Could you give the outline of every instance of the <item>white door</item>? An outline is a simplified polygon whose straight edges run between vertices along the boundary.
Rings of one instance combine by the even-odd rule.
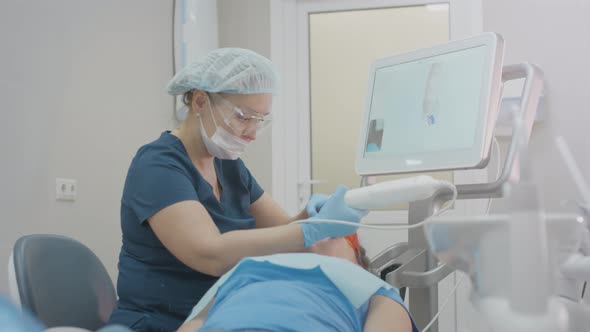
[[[281,95],[276,99],[273,129],[273,195],[292,213],[301,209],[312,192],[332,193],[338,183],[353,188],[359,186],[360,178],[354,171],[355,154],[360,132],[359,124],[363,110],[370,64],[375,59],[464,37],[481,32],[481,2],[473,0],[420,1],[387,0],[377,1],[355,0],[289,0],[271,3],[271,54],[273,61],[279,65],[283,78]],[[370,257],[392,244],[407,241],[407,232],[360,230],[360,237]],[[487,181],[487,173],[482,171],[436,173],[432,175],[457,183],[473,183]],[[407,206],[400,206],[395,211],[372,211],[365,220],[372,222],[407,222]],[[439,331],[456,331],[454,298],[449,307],[441,315]],[[449,213],[482,212],[485,208],[485,202],[458,202]],[[438,287],[442,302],[456,281],[452,274]],[[376,180],[381,181],[391,177],[381,177]]]

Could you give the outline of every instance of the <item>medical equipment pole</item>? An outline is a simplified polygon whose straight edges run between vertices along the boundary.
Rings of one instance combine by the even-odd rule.
[[[409,290],[410,298],[409,309],[418,326],[422,327],[426,326],[438,311],[438,284],[436,283],[425,288],[412,288]],[[431,216],[435,213],[435,209],[441,206],[431,199],[428,200],[413,202],[409,205],[408,223],[413,224],[417,223]],[[438,263],[435,257],[428,251],[412,262],[414,266],[408,267],[414,271],[431,271],[437,267]],[[411,247],[418,248],[428,248],[428,243],[425,237],[423,230],[418,228],[408,230],[408,243]],[[434,323],[430,329],[431,332],[438,332],[438,324]]]

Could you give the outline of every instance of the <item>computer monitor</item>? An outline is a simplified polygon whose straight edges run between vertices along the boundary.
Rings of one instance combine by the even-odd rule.
[[[395,174],[444,170],[481,168],[487,165],[500,100],[503,57],[503,40],[498,34],[485,33],[477,36],[403,54],[376,60],[371,69],[365,111],[363,116],[361,138],[357,153],[356,170],[359,175]]]

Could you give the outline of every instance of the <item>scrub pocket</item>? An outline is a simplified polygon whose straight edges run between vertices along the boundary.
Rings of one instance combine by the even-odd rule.
[[[111,324],[120,324],[126,326],[136,332],[168,332],[175,331],[183,322],[183,320],[179,320],[169,316],[147,313],[131,310],[118,308],[111,317]]]
[[[149,317],[146,313],[130,310],[117,308],[113,313],[110,319],[111,324],[119,324],[127,327],[135,331],[139,330],[143,324],[143,322],[149,318]]]

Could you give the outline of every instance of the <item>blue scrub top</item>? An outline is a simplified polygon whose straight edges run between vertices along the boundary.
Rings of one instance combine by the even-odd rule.
[[[248,210],[251,204],[263,195],[263,191],[241,160],[213,160],[221,190],[221,199],[217,200],[210,185],[193,165],[181,141],[169,132],[163,132],[159,139],[140,148],[130,165],[124,187],[121,205],[122,248],[119,256],[117,290],[119,298],[117,307],[113,313],[110,322],[128,326],[137,331],[172,331],[180,326],[193,307],[218,278],[194,270],[183,264],[166,249],[149,226],[147,219],[164,208],[178,202],[190,200],[199,201],[206,209],[221,232],[255,228],[255,220]]]
[[[199,332],[216,331],[267,331],[278,332],[301,331],[323,331],[356,332],[362,331],[367,317],[371,295],[381,295],[389,298],[398,303],[407,311],[405,304],[401,298],[397,289],[381,287],[367,297],[366,301],[357,308],[351,302],[324,272],[320,266],[309,269],[295,268],[276,264],[266,261],[244,260],[218,289],[213,303]],[[411,320],[413,332],[419,332],[413,320]],[[365,272],[368,277],[373,277],[369,272]],[[389,329],[395,330],[395,326],[390,326]],[[366,280],[357,280],[361,283]],[[341,275],[345,278],[351,276]]]

